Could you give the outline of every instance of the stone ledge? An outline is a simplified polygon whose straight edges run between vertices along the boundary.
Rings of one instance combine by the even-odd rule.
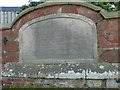
[[[8,63],[3,67],[5,67],[4,72],[3,70],[2,75],[6,77],[6,76],[11,77],[16,77],[33,78],[51,78],[68,79],[118,79],[118,75],[119,71],[117,65],[116,67],[113,65],[109,63],[84,63],[68,64],[70,63],[62,64],[31,64],[15,63]]]
[[[116,18],[120,17],[119,12],[120,14],[120,10],[115,12],[109,12],[103,9],[100,11],[100,12],[102,16],[106,19],[112,18]]]
[[[98,48],[99,56],[102,54],[107,51],[116,50],[120,50],[120,47],[115,47],[111,48]]]
[[[10,24],[0,24],[0,31],[3,30],[9,29],[7,30],[11,29],[12,25],[13,24],[8,23]]]
[[[120,47],[114,47],[110,48],[97,48],[100,50],[119,50],[120,48]]]

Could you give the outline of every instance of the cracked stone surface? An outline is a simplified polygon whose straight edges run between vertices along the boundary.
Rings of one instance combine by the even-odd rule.
[[[20,77],[37,78],[52,78],[69,79],[81,79],[79,78],[84,79],[103,79],[118,78],[119,71],[118,68],[115,67],[110,64],[99,63],[95,64],[97,63],[84,63],[68,64],[70,63],[62,64],[31,64],[15,63],[9,63],[5,65],[5,69],[2,73],[3,76],[16,77]],[[101,67],[102,65],[102,69]]]

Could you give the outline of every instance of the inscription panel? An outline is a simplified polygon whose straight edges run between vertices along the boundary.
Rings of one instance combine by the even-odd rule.
[[[72,18],[60,17],[62,18],[56,18],[48,19],[41,21],[37,21],[29,25],[23,30],[21,30],[20,35],[20,50],[20,59],[24,62],[41,63],[51,63],[55,62],[59,63],[63,62],[78,62],[82,60],[94,60],[95,58],[95,37],[97,37],[93,34],[96,34],[92,24],[89,23],[83,20]],[[31,22],[33,22],[32,20]]]

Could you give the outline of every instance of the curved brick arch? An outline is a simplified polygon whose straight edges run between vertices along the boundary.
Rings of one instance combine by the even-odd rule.
[[[49,3],[41,4],[35,7],[31,7],[25,10],[19,15],[18,16],[13,22],[9,28],[16,29],[14,30],[19,30],[19,28],[27,22],[33,19],[38,17],[47,15],[55,13],[68,13],[79,14],[87,17],[91,19],[96,23],[100,22],[103,18],[99,12],[96,12],[101,10],[101,8],[88,3],[78,3],[80,4],[72,2],[68,4],[67,2],[61,3],[57,3],[51,2]]]

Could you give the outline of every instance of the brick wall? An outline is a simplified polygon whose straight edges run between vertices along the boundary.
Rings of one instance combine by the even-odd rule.
[[[119,54],[118,51],[118,47],[120,47],[118,38],[120,38],[119,32],[118,29],[118,22],[120,19],[120,18],[106,19],[98,12],[95,11],[89,8],[83,6],[73,5],[53,5],[55,6],[44,7],[30,12],[26,14],[19,19],[17,21],[13,26],[11,30],[1,30],[0,32],[2,32],[2,38],[3,42],[2,45],[2,49],[3,55],[2,53],[3,58],[3,60],[2,58],[3,63],[10,62],[18,61],[19,59],[19,48],[18,35],[18,31],[21,27],[22,26],[29,21],[35,18],[42,16],[51,14],[56,13],[59,11],[61,12],[59,13],[70,13],[79,14],[87,17],[93,20],[96,24],[97,28],[98,40],[98,44],[99,56],[100,60],[104,61],[113,62],[120,62],[120,59],[118,59]]]
[[[0,30],[0,32],[2,36],[2,63],[4,64],[8,62],[15,62],[19,61],[19,45],[18,32],[21,27],[26,23],[29,21],[38,17],[47,15],[55,13],[70,13],[79,14],[87,17],[91,19],[96,23],[98,39],[98,47],[99,61],[102,62],[108,62],[112,63],[116,62],[120,62],[119,55],[120,57],[119,49],[120,45],[118,40],[120,37],[118,21],[120,20],[120,18],[107,18],[107,19],[101,15],[99,10],[97,11],[94,10],[90,8],[80,5],[67,5],[61,4],[59,5],[53,5],[36,9],[34,10],[29,11],[29,13],[26,13],[24,14],[18,19],[14,23],[11,29],[6,29]],[[37,82],[40,82],[38,83],[40,87],[44,85],[50,85],[50,84],[58,86],[63,85],[60,83],[65,83],[64,81],[56,80],[52,80],[52,81],[45,79],[47,80],[41,79],[33,79],[15,78],[8,78],[4,77],[3,80],[3,86],[5,87],[9,87],[12,85],[23,85],[28,84],[33,85]],[[113,79],[113,80],[105,80],[107,81],[101,80],[91,80],[93,81],[87,80],[75,80],[73,81],[77,84],[79,83],[80,86],[82,86],[86,85],[86,87],[90,87],[91,83],[94,84],[95,87],[97,82],[98,87],[105,87],[109,88],[113,86],[109,85],[111,84],[111,81],[114,81],[116,86],[113,87],[118,87],[116,83],[117,83],[117,81]],[[73,80],[70,81],[67,81],[68,84],[68,82],[72,84]]]

